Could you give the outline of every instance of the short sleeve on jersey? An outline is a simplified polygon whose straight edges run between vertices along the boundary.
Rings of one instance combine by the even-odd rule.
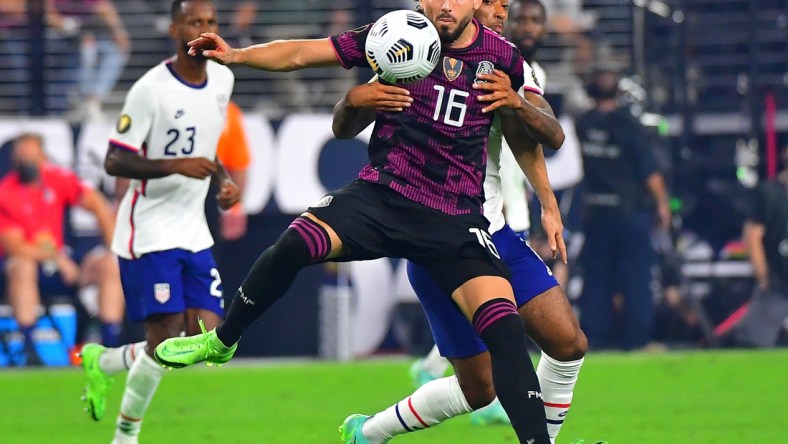
[[[143,83],[139,80],[131,88],[126,98],[123,109],[110,138],[110,145],[131,151],[137,152],[141,149],[147,138],[155,116],[157,96]]]
[[[367,37],[372,24],[369,24],[329,38],[337,55],[344,68],[349,69],[353,67],[369,67],[365,53],[365,46]]]
[[[525,60],[520,56],[519,51],[515,48],[511,46],[511,60],[508,67],[508,74],[512,83],[512,89],[518,91],[525,83],[524,75],[526,74],[524,68],[526,64]],[[527,75],[533,75],[531,71]],[[533,91],[538,93],[540,91]]]

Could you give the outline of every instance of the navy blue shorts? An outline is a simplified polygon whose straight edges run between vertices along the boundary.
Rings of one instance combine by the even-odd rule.
[[[436,343],[442,356],[449,358],[466,358],[487,351],[487,347],[477,334],[468,320],[450,296],[443,292],[425,269],[408,261],[408,274],[410,282],[422,305],[427,317]],[[503,261],[509,269],[511,276],[510,280],[518,307],[522,306],[535,297],[553,287],[559,285],[550,270],[536,253],[528,246],[526,242],[507,225],[492,235],[493,242]]]
[[[222,296],[222,282],[214,259],[210,249],[195,252],[179,249],[148,253],[136,259],[131,260],[119,258],[120,273],[125,297],[128,317],[133,321],[140,322],[153,315],[167,313],[182,313],[188,308],[210,310],[223,317],[224,307]]]

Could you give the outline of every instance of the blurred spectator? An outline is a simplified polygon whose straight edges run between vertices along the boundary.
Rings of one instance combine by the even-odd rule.
[[[79,36],[78,96],[76,102],[79,108],[79,117],[95,118],[100,115],[102,103],[114,87],[126,63],[130,48],[129,37],[113,3],[109,0],[47,0],[47,19],[49,26],[65,36]]]
[[[22,134],[14,143],[12,158],[14,169],[0,181],[0,245],[2,249],[8,298],[23,337],[29,364],[41,363],[33,345],[32,335],[40,302],[39,280],[57,274],[64,284],[69,286],[94,280],[102,289],[111,288],[114,281],[119,289],[119,276],[116,265],[111,255],[105,250],[103,257],[94,256],[83,263],[83,270],[66,252],[63,233],[64,218],[67,206],[78,205],[92,212],[99,222],[105,243],[109,244],[114,227],[114,220],[108,205],[101,195],[83,183],[71,172],[52,165],[47,162],[40,136],[33,134]],[[122,293],[104,294],[105,305],[114,311],[102,313],[105,324],[113,324],[116,329],[104,328],[107,332],[118,331],[123,314]],[[103,338],[109,342],[119,338]]]
[[[739,331],[739,339],[744,345],[763,347],[774,346],[779,338],[780,332],[788,315],[788,145],[783,150],[784,169],[775,178],[764,183],[758,188],[754,201],[754,210],[744,224],[744,238],[756,281],[757,287]]]
[[[217,157],[224,167],[231,178],[243,193],[245,188],[247,169],[250,163],[250,151],[243,123],[243,114],[240,108],[232,101],[228,104],[227,113],[227,118],[224,131],[217,145]],[[241,202],[226,211],[221,212],[218,219],[219,223],[218,235],[216,239],[227,240],[237,240],[244,236],[246,232],[247,218]],[[212,208],[206,208],[206,214],[215,214],[218,210],[218,204],[215,199],[215,193],[211,192],[207,201]],[[215,223],[211,224],[209,220],[214,237],[216,234]],[[217,192],[220,185],[215,183]]]
[[[655,253],[650,240],[655,200],[661,228],[667,231],[671,217],[663,177],[657,168],[656,162],[643,127],[626,108],[619,108],[617,99],[619,76],[608,69],[593,73],[587,92],[594,99],[595,107],[577,118],[576,128],[583,155],[585,175],[583,200],[585,208],[582,225],[585,241],[580,261],[584,271],[584,285],[580,305],[580,318],[582,326],[588,337],[590,346],[598,349],[619,346],[628,349],[642,348],[650,341],[653,321],[653,295],[650,287],[652,268],[655,264]],[[616,323],[614,296],[617,292],[623,294],[620,321],[620,338],[614,338],[614,327]]]
[[[233,46],[240,47],[250,46],[254,44],[255,34],[254,26],[257,14],[257,7],[255,1],[241,1],[236,5],[232,14],[230,25],[225,36],[225,40]]]

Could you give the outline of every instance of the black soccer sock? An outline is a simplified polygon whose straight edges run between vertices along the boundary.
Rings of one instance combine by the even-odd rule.
[[[217,336],[227,347],[238,342],[244,330],[262,314],[287,291],[299,271],[308,265],[322,261],[328,254],[331,248],[329,236],[324,227],[305,217],[297,217],[279,238],[274,245],[265,250],[255,263],[233,299],[225,319],[217,328]]]
[[[514,304],[507,299],[499,298],[484,302],[473,315],[473,326],[488,347],[491,356],[494,388],[501,403],[509,417],[520,443],[550,444],[543,401],[537,376],[527,351],[526,330]]]

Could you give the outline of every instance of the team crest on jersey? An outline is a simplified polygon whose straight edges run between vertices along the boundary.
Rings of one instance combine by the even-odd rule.
[[[445,56],[443,59],[443,71],[447,79],[451,81],[455,80],[460,74],[462,70],[464,63],[463,61],[450,57]]]
[[[131,119],[129,115],[123,113],[118,120],[117,125],[117,132],[120,134],[126,133],[130,129],[131,125]]]
[[[322,197],[322,199],[316,204],[312,206],[315,208],[320,208],[329,206],[333,199],[333,196],[329,195]]]
[[[220,94],[218,95],[217,96],[217,102],[219,106],[220,112],[222,116],[226,116],[226,113],[229,100],[228,96],[224,94]]]
[[[479,63],[476,72],[476,77],[474,83],[487,82],[479,79],[479,76],[485,74],[491,74],[494,70],[494,66],[492,62],[487,61],[483,61]]]
[[[166,303],[170,298],[171,294],[170,293],[170,283],[156,283],[154,286],[154,296],[155,300],[162,304]]]

